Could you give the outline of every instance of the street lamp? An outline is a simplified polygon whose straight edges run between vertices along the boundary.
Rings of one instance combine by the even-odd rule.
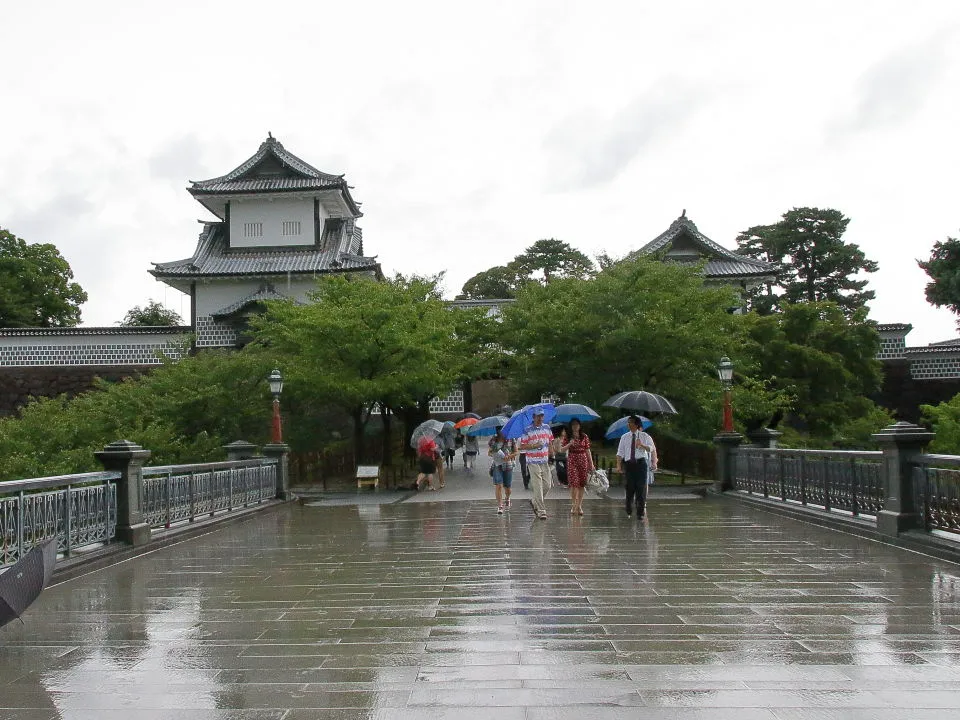
[[[273,398],[273,407],[272,430],[271,442],[274,444],[282,444],[282,435],[279,398],[283,387],[283,377],[278,369],[274,369],[267,379]]]
[[[731,399],[731,391],[733,375],[733,364],[727,356],[723,356],[720,361],[717,368],[719,378],[724,388],[723,425],[722,432],[729,433],[734,433],[732,404]]]

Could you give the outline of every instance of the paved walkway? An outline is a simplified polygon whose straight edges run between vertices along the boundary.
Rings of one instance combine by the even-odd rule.
[[[495,720],[720,719],[751,720],[924,720],[957,717],[960,704],[960,567],[744,507],[732,501],[668,497],[652,500],[647,522],[626,519],[619,503],[591,499],[584,518],[570,518],[566,503],[552,501],[552,518],[537,522],[523,503],[499,518],[490,499],[438,502],[490,489],[482,475],[480,485],[455,477],[443,493],[364,493],[360,504],[288,505],[196,538],[47,589],[20,624],[0,628],[0,719],[326,719],[339,718]]]

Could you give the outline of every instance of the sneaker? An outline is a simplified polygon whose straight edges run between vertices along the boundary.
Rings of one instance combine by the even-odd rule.
[[[505,508],[509,510],[511,507],[511,500],[509,499],[507,499],[505,504]]]
[[[548,517],[546,513],[540,513],[537,517],[541,520],[546,520]]]
[[[498,506],[497,514],[500,515],[502,515],[504,511],[504,507],[505,506],[502,505]]]
[[[630,509],[626,510],[626,515],[628,518],[632,517],[632,514],[630,510],[628,510]]]

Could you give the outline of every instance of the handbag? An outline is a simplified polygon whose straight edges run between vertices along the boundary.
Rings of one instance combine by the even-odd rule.
[[[601,469],[594,469],[588,476],[586,485],[588,490],[592,491],[598,495],[605,495],[609,489],[609,481],[605,471]]]

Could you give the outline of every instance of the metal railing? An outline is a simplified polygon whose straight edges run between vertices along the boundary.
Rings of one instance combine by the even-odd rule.
[[[840,511],[856,516],[875,516],[883,507],[886,492],[882,471],[882,451],[839,451],[741,447],[734,450],[733,481],[734,489],[788,502],[817,506],[829,511]]]
[[[920,512],[924,527],[928,531],[936,531],[951,533],[953,537],[960,537],[960,457],[934,454],[925,454],[918,456],[912,470],[915,508]]]
[[[152,527],[170,528],[172,524],[183,521],[193,521],[199,517],[250,506],[276,497],[277,464],[275,460],[258,458],[248,460],[187,465],[143,467],[144,486],[143,507],[144,519]]]
[[[15,563],[34,546],[49,538],[57,537],[58,552],[68,556],[77,548],[110,542],[115,536],[117,523],[117,472],[93,472],[0,483],[0,567]]]

